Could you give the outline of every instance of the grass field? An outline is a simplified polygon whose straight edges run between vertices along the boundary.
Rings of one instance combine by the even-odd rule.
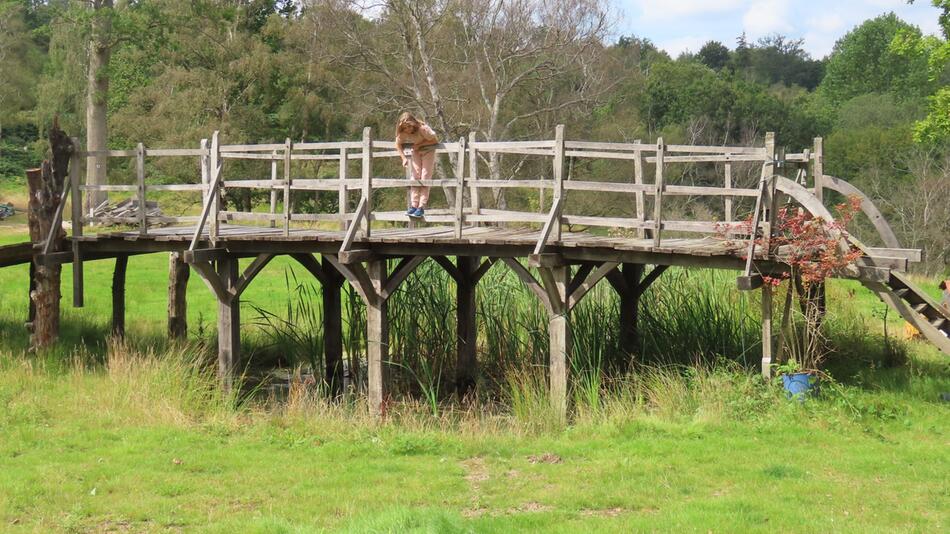
[[[190,343],[170,347],[163,339],[167,257],[161,254],[131,258],[129,270],[128,345],[109,344],[103,338],[110,312],[111,261],[87,262],[87,308],[75,311],[64,297],[63,344],[59,349],[35,356],[25,353],[26,268],[0,269],[0,530],[13,532],[124,532],[124,531],[309,532],[946,531],[950,519],[950,464],[946,460],[950,406],[939,395],[950,390],[947,358],[921,342],[891,341],[908,356],[905,365],[873,369],[861,352],[881,352],[883,325],[894,336],[902,323],[892,314],[883,320],[883,304],[855,284],[837,281],[830,286],[831,320],[843,356],[836,361],[838,380],[826,386],[820,398],[801,403],[786,401],[778,388],[762,383],[753,370],[737,364],[738,350],[756,336],[755,324],[734,325],[736,333],[715,330],[756,305],[731,291],[729,272],[720,277],[700,273],[673,279],[688,289],[702,286],[710,290],[705,308],[669,308],[666,315],[644,319],[660,345],[663,333],[694,337],[705,353],[723,356],[689,368],[650,365],[584,388],[595,366],[593,354],[607,353],[597,340],[613,327],[599,296],[577,314],[579,358],[593,367],[574,368],[577,382],[570,425],[562,427],[550,420],[542,380],[531,365],[544,336],[518,290],[492,278],[513,301],[498,298],[493,287],[479,288],[487,302],[479,309],[486,333],[483,360],[508,373],[490,385],[496,393],[464,406],[445,399],[433,416],[431,406],[404,396],[378,424],[367,417],[361,396],[333,403],[296,383],[286,403],[260,397],[233,399],[220,394],[209,366],[215,311],[210,292],[195,277],[189,287]],[[283,317],[288,315],[287,270],[292,266],[280,258],[270,265],[246,292],[245,319],[250,353],[264,353],[266,343],[255,337],[254,305]],[[398,351],[433,343],[432,330],[446,313],[439,303],[415,315],[394,311],[402,331],[392,343]],[[22,231],[8,225],[0,243],[22,240]],[[705,322],[691,321],[686,313],[706,313]],[[69,267],[64,268],[64,295],[69,295]],[[661,309],[678,300],[648,300]],[[700,350],[677,343],[671,350]]]

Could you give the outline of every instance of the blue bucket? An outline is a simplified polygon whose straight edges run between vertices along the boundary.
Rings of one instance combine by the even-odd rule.
[[[818,377],[808,373],[793,373],[782,375],[783,385],[789,399],[796,398],[803,401],[805,397],[817,395],[819,388]]]

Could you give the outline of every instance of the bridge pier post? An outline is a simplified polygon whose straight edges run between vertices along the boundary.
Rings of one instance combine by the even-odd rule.
[[[612,284],[619,294],[620,310],[620,318],[621,350],[630,357],[639,352],[639,330],[638,326],[640,297],[642,293],[640,286],[640,282],[644,272],[644,265],[635,263],[624,263],[618,271],[624,283],[618,289],[618,284]]]
[[[552,407],[561,420],[565,420],[567,412],[568,368],[573,343],[570,319],[569,286],[571,282],[571,267],[567,265],[541,269],[541,275],[545,288],[551,299],[549,309],[549,351],[550,355],[549,370],[550,390]]]
[[[238,260],[234,256],[217,260],[216,270],[221,282],[222,288],[231,298],[224,298],[218,295],[218,372],[219,378],[225,391],[230,391],[234,384],[235,367],[240,357],[240,300],[237,287],[239,274],[238,269]]]
[[[169,271],[167,324],[168,336],[172,339],[185,339],[187,335],[187,286],[190,275],[190,269],[183,259],[182,252],[171,252],[169,256]]]
[[[382,295],[387,279],[387,260],[374,260],[368,262],[367,271],[372,288],[372,294],[367,295],[366,303],[367,323],[367,355],[368,367],[367,372],[369,411],[372,416],[379,417],[384,414],[384,403],[388,394],[388,382],[386,374],[386,363],[389,359],[389,338],[388,299]]]
[[[325,379],[331,395],[335,397],[343,393],[343,385],[344,375],[342,342],[343,338],[342,323],[342,302],[341,295],[344,278],[324,256],[322,260],[322,268],[325,278],[321,280],[323,304]]]
[[[112,284],[112,324],[111,335],[118,337],[124,337],[125,333],[125,315],[126,277],[128,262],[128,255],[121,254],[116,256]]]
[[[762,350],[761,367],[761,374],[765,380],[769,380],[771,376],[774,349],[773,336],[773,326],[772,315],[773,310],[772,287],[770,284],[763,284],[761,291]]]
[[[476,311],[476,289],[477,281],[474,277],[475,272],[479,265],[479,258],[458,256],[457,261],[457,269],[460,275],[456,278],[457,316],[457,359],[455,379],[456,392],[459,399],[462,399],[474,389],[476,378],[476,360],[477,334]]]

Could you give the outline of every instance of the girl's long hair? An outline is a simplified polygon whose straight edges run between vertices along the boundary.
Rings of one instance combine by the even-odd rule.
[[[401,114],[397,122],[396,129],[396,135],[398,136],[402,127],[407,124],[412,124],[417,130],[420,125],[420,121],[410,112],[406,111]]]

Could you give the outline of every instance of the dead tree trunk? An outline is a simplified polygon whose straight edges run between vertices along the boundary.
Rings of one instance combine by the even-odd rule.
[[[43,244],[51,232],[55,232],[52,251],[62,251],[65,234],[60,225],[54,228],[55,217],[64,188],[70,158],[75,148],[68,136],[54,123],[49,133],[50,148],[49,159],[44,161],[41,168],[28,170],[27,177],[29,190],[28,223],[31,240],[35,246]],[[49,346],[55,342],[59,335],[61,265],[46,262],[34,255],[30,296],[31,302],[31,349],[35,350]]]

